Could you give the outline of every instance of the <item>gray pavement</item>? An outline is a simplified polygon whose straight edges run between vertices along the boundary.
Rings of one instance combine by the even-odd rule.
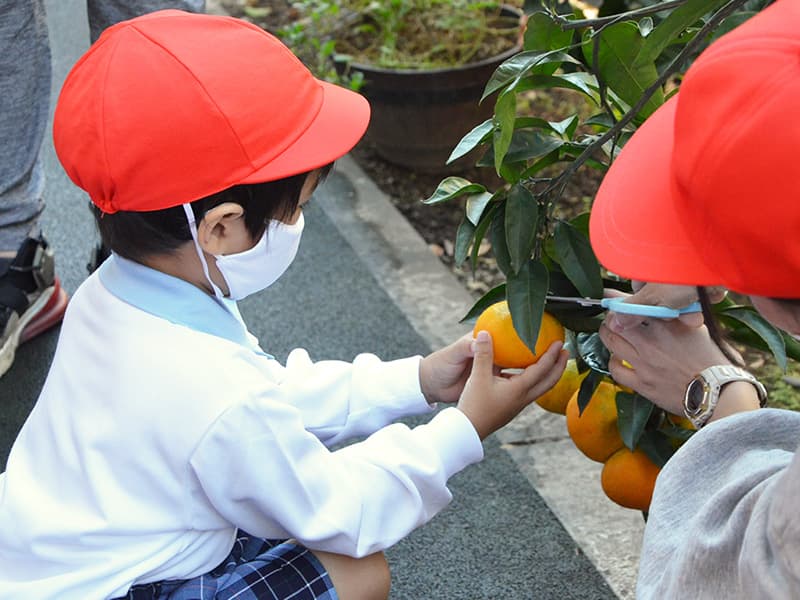
[[[597,598],[630,597],[641,534],[641,516],[614,506],[599,493],[596,465],[578,455],[565,435],[563,420],[532,407],[518,421],[485,442],[486,460],[456,476],[451,482],[455,500],[442,514],[387,552],[393,572],[393,599]],[[423,241],[351,159],[345,157],[306,213],[307,227],[297,260],[280,282],[262,294],[243,302],[242,313],[265,348],[282,360],[294,346],[306,346],[313,358],[351,359],[360,352],[373,352],[387,359],[413,354],[423,354],[452,340],[467,329],[456,322],[471,304],[471,297],[429,251]],[[96,238],[84,194],[68,181],[56,159],[48,136],[43,150],[48,179],[44,228],[57,253],[57,269],[67,290],[73,292],[86,275],[85,264]],[[41,388],[59,334],[57,328],[21,347],[14,366],[0,382],[0,467],[4,465],[11,443]],[[49,0],[47,4],[54,54],[54,99],[69,68],[86,47],[88,36],[83,3],[77,0]]]

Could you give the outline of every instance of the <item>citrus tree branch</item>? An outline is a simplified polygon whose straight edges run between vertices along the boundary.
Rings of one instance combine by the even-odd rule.
[[[546,195],[555,191],[560,196],[569,178],[607,142],[620,134],[622,130],[640,111],[647,103],[655,92],[660,89],[667,80],[678,71],[680,66],[686,58],[700,48],[706,37],[718,27],[720,23],[747,2],[747,0],[732,0],[718,10],[698,32],[696,36],[689,42],[664,70],[660,75],[642,94],[638,102],[615,123],[611,128],[585,148],[570,164],[542,193]]]
[[[571,20],[563,17],[557,14],[552,15],[562,30],[570,30],[588,28],[596,29],[625,19],[646,16],[681,6],[689,0],[669,0],[653,6],[648,6],[618,14],[592,19]]]

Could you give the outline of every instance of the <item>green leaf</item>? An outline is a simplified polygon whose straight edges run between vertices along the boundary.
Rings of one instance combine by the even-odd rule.
[[[511,143],[503,160],[503,167],[509,167],[517,163],[540,158],[564,146],[568,143],[558,137],[544,135],[537,131],[525,130],[519,130],[513,133]],[[494,147],[490,147],[482,158],[477,162],[477,166],[483,166],[490,167],[495,165]],[[511,181],[514,179],[501,174],[505,180]]]
[[[484,141],[490,134],[494,127],[493,119],[488,119],[467,133],[458,143],[447,160],[447,165],[467,154]]]
[[[616,401],[618,416],[618,428],[625,446],[632,451],[635,449],[649,419],[654,407],[653,403],[640,395],[617,391],[616,396]]]
[[[634,61],[634,66],[647,65],[653,64],[666,47],[683,31],[709,12],[713,11],[729,0],[688,0],[685,4],[670,12],[647,37],[636,56]]]
[[[546,88],[561,88],[573,90],[582,93],[595,104],[599,104],[599,95],[597,91],[596,81],[594,77],[588,74],[579,72],[554,75],[535,75],[526,77],[521,84],[516,87],[517,93],[531,89]]]
[[[511,260],[506,239],[505,216],[505,206],[498,210],[493,219],[490,230],[490,239],[494,256],[498,266],[505,276],[507,276],[512,273]]]
[[[533,261],[528,261],[517,273],[510,276],[507,281],[507,298],[514,328],[521,339],[531,351],[535,353],[535,346],[538,335],[544,308],[548,287],[549,274],[547,269],[541,262]]]
[[[498,98],[495,105],[494,116],[494,130],[493,145],[495,169],[499,175],[503,160],[510,146],[515,130],[514,126],[516,118],[516,94],[512,91],[505,91]]]
[[[557,68],[561,63],[566,62],[574,64],[580,64],[578,60],[563,52],[555,51],[542,52],[538,51],[523,51],[504,61],[494,72],[486,86],[480,101],[482,101],[491,94],[506,86],[513,87],[514,83],[537,67],[549,69],[551,64],[555,64]]]
[[[580,416],[590,401],[592,396],[603,379],[604,378],[604,374],[598,371],[591,369],[586,377],[581,383],[578,394],[577,402],[579,411]]]
[[[470,195],[466,202],[465,209],[465,213],[468,220],[474,225],[478,224],[485,208],[492,199],[493,195],[487,192],[486,193]]]
[[[559,149],[555,149],[538,160],[536,161],[522,172],[520,176],[520,180],[532,177],[547,167],[557,163],[561,160],[560,152]]]
[[[724,311],[722,314],[735,320],[746,326],[756,333],[767,345],[782,370],[786,372],[787,364],[786,345],[783,336],[779,330],[760,315],[760,314],[749,308],[731,308]]]
[[[574,114],[561,121],[549,123],[552,129],[561,135],[571,139],[579,123],[579,118],[577,114]]]
[[[457,266],[461,266],[466,259],[469,253],[470,246],[474,237],[476,226],[465,217],[461,222],[457,230],[454,248],[454,260]]]
[[[581,296],[593,298],[601,298],[603,291],[603,287],[600,266],[592,249],[588,238],[582,234],[572,225],[560,220],[556,225],[554,234],[556,257],[560,266],[566,275],[578,290]]]
[[[472,194],[481,194],[486,193],[486,189],[483,185],[470,182],[462,177],[450,176],[441,181],[437,188],[431,196],[422,202],[430,205],[436,204],[454,199],[463,195]]]
[[[583,235],[588,239],[589,237],[589,226],[591,213],[587,211],[579,214],[572,218],[569,222],[577,231]]]
[[[561,147],[565,144],[564,140],[557,137],[544,135],[538,132],[522,130],[515,133],[505,158],[505,162],[512,163],[526,161],[540,158]]]
[[[506,295],[506,284],[500,284],[490,290],[476,302],[464,317],[460,320],[460,324],[471,321],[477,318],[486,308],[495,303],[505,299]]]
[[[642,49],[644,39],[635,23],[627,21],[614,24],[606,27],[596,34],[599,38],[599,48],[597,69],[601,78],[623,101],[632,106],[638,102],[647,88],[657,80],[658,74],[654,61],[634,65],[634,60]],[[640,119],[646,118],[664,102],[663,92],[659,90],[651,96],[638,115]],[[588,64],[593,65],[593,46],[596,39],[590,38],[583,46],[584,54]]]
[[[518,273],[522,265],[530,260],[536,237],[538,220],[538,203],[534,195],[524,186],[516,183],[510,190],[505,204],[505,235],[513,273]]]
[[[473,271],[476,271],[478,257],[481,241],[483,240],[487,230],[491,224],[494,216],[500,205],[498,204],[493,204],[484,214],[476,227],[471,255],[471,262]]]
[[[663,468],[675,451],[668,437],[660,431],[656,430],[645,430],[639,441],[638,446],[657,467]]]
[[[606,129],[610,129],[615,123],[611,116],[607,113],[603,112],[592,116],[584,121],[583,124],[586,125],[598,126]]]
[[[524,50],[539,50],[543,49],[552,50],[556,50],[563,49],[572,43],[573,32],[569,30],[562,30],[558,24],[549,13],[539,11],[529,15],[524,37]],[[552,63],[547,69],[551,75],[558,67],[558,63]]]

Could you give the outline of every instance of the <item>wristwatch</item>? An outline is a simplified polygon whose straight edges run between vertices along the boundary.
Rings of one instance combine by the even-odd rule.
[[[756,389],[761,407],[766,406],[767,394],[765,387],[751,374],[743,369],[730,365],[720,365],[706,368],[693,378],[687,387],[684,399],[684,414],[694,425],[698,429],[705,425],[711,417],[719,399],[720,392],[723,386],[734,381],[745,381],[752,384]]]

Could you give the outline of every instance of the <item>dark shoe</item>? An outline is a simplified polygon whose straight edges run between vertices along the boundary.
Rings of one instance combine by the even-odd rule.
[[[68,301],[68,295],[61,287],[59,281],[54,272],[54,259],[52,250],[41,236],[37,238],[29,238],[24,241],[15,258],[4,268],[0,266],[0,377],[11,367],[18,346],[59,323],[63,317]]]

